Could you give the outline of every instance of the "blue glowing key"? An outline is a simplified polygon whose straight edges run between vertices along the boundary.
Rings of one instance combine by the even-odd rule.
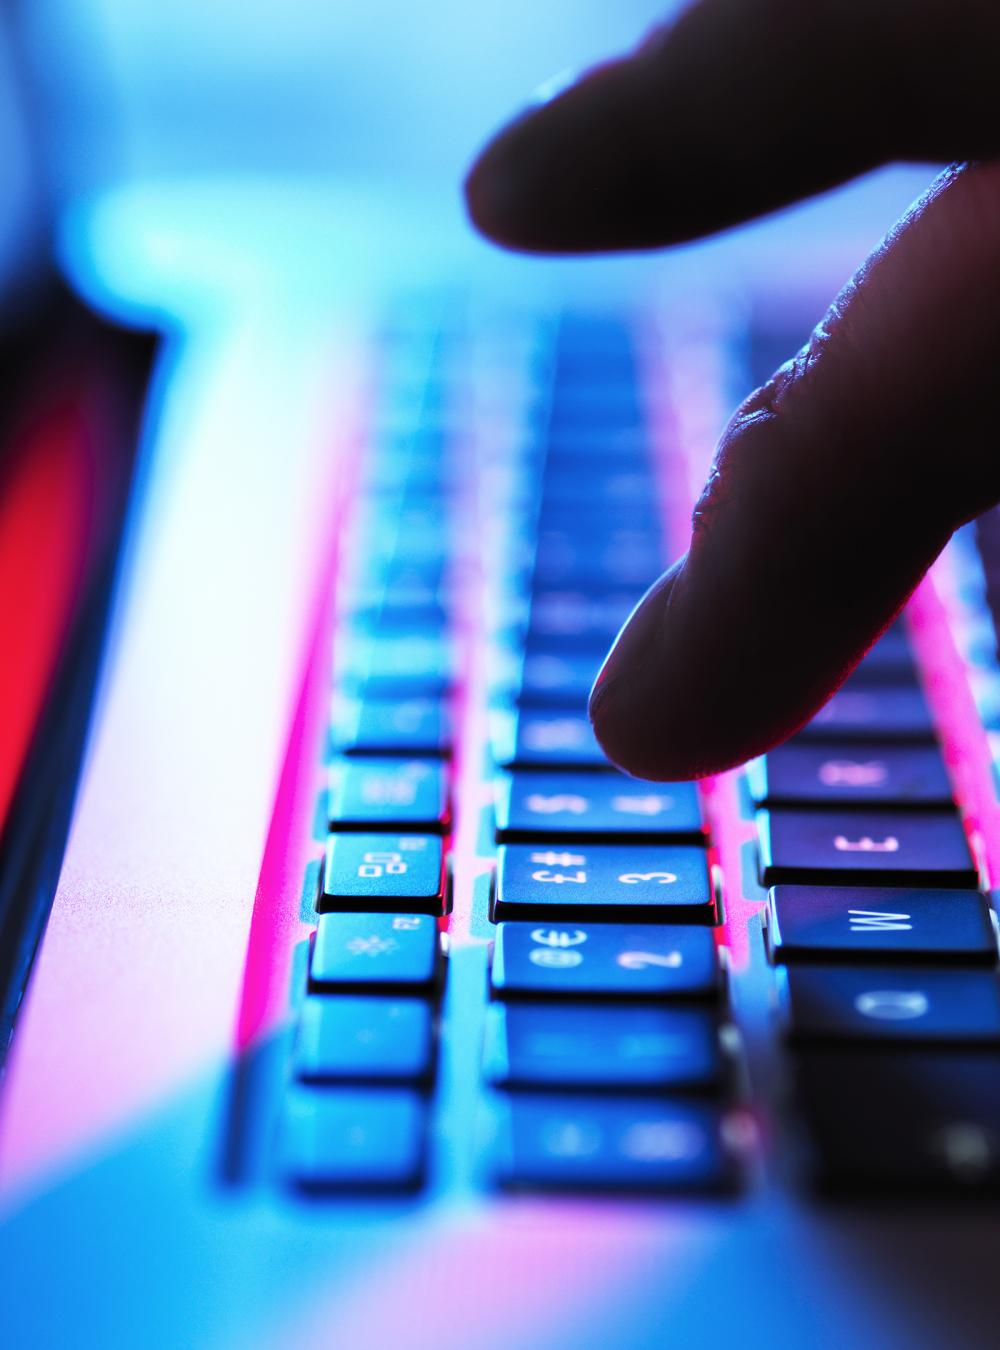
[[[499,1178],[501,1185],[526,1188],[611,1191],[711,1191],[729,1188],[736,1178],[732,1159],[723,1140],[723,1119],[717,1107],[705,1103],[654,1098],[646,1100],[620,1100],[570,1095],[515,1093],[505,1099]]]
[[[380,827],[441,831],[446,828],[449,818],[449,800],[446,774],[443,764],[427,759],[405,759],[387,756],[366,760],[361,758],[336,760],[331,768],[328,802],[328,822],[331,830],[369,830]]]
[[[984,896],[974,891],[903,888],[781,885],[770,892],[768,933],[770,950],[776,960],[891,961],[997,964],[997,942]]]
[[[493,919],[603,920],[617,923],[630,922],[715,923],[716,903],[704,848],[681,844],[653,845],[640,842],[622,845],[556,844],[513,844],[500,847]]]
[[[500,923],[496,934],[492,972],[492,991],[501,998],[615,999],[716,998],[722,986],[718,953],[712,932],[708,927],[544,922],[540,923]]]
[[[613,771],[605,773],[564,771],[560,772],[521,769],[498,777],[496,787],[497,839],[512,842],[535,839],[614,842],[631,839],[683,838],[698,841],[705,836],[697,790],[693,783],[645,784]]]
[[[993,971],[889,967],[860,968],[796,965],[783,968],[781,986],[788,1034],[799,1041],[890,1041],[944,1044],[1000,1044],[1000,980]]]
[[[296,1086],[288,1102],[283,1143],[284,1172],[290,1182],[306,1190],[415,1189],[422,1181],[425,1161],[426,1105],[417,1093],[406,1089],[336,1089]]]
[[[366,698],[362,700],[349,700],[339,708],[334,733],[335,742],[340,752],[347,755],[424,756],[444,756],[451,752],[451,729],[446,707],[441,700],[432,698],[413,698],[389,700]]]
[[[321,990],[354,989],[360,992],[375,992],[384,988],[430,991],[437,982],[441,955],[437,924],[431,916],[420,914],[351,914],[324,914],[319,920],[311,957],[310,978],[313,987]]]
[[[389,998],[343,995],[311,995],[303,1002],[296,1044],[295,1073],[303,1080],[331,1081],[423,1081],[430,1077],[433,1064],[433,1022],[430,1004],[415,998]]]
[[[723,1064],[717,1018],[708,1010],[686,1008],[606,1007],[560,1004],[493,1004],[489,1009],[485,1060],[487,1077],[496,1086],[512,1087],[643,1090],[703,1089],[717,1085],[723,1077]]]
[[[334,835],[328,840],[319,910],[376,911],[410,909],[440,914],[444,899],[443,845],[440,839],[429,835],[348,833]]]

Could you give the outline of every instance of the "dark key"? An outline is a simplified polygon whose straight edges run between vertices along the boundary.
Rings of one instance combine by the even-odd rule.
[[[431,1076],[433,1062],[433,1033],[431,1008],[426,1002],[412,998],[392,999],[369,996],[311,995],[303,1002],[295,1050],[295,1073],[302,1080],[333,1081],[425,1081]]]
[[[589,592],[566,590],[536,591],[532,597],[527,642],[557,640],[561,647],[577,647],[599,653],[611,643],[639,597],[632,590]]]
[[[896,627],[876,643],[863,659],[851,676],[851,686],[865,684],[892,684],[903,685],[917,682],[917,671],[911,647],[904,631]]]
[[[577,845],[560,847],[549,844],[504,845],[499,849],[497,884],[493,908],[493,919],[605,920],[615,922],[715,923],[716,905],[704,849],[687,845]]]
[[[432,836],[357,833],[333,835],[328,841],[319,906],[320,911],[344,910],[353,912],[390,911],[403,908],[438,914],[443,910],[445,883],[442,840]]]
[[[1000,1043],[1000,980],[993,971],[887,967],[856,969],[846,967],[796,965],[783,968],[782,995],[788,1034],[796,1041],[892,1041],[942,1043]]]
[[[405,1089],[330,1089],[298,1086],[288,1102],[283,1143],[283,1167],[288,1180],[302,1188],[322,1190],[415,1189],[422,1182],[425,1160],[426,1108],[419,1094]]]
[[[769,895],[769,943],[774,959],[784,962],[798,959],[967,962],[996,965],[997,943],[985,898],[975,891],[799,886],[776,886]]]
[[[637,999],[651,1000],[670,997],[715,998],[719,995],[722,975],[712,930],[699,927],[661,927],[646,925],[569,925],[502,923],[497,930],[491,977],[493,993],[503,998],[531,997]]]
[[[855,684],[853,678],[835,695],[797,735],[796,740],[823,740],[934,741],[934,727],[931,715],[921,690],[915,686],[872,686]]]
[[[361,992],[390,987],[428,989],[435,984],[439,973],[440,945],[437,927],[433,918],[420,914],[345,914],[326,914],[320,918],[311,955],[310,980],[318,988],[355,988]]]
[[[556,708],[571,707],[586,708],[588,696],[601,662],[589,653],[559,652],[532,644],[526,650],[515,680],[514,695],[518,704],[524,707]]]
[[[631,839],[682,838],[698,841],[705,836],[698,794],[694,783],[647,784],[614,772],[551,772],[521,769],[498,776],[496,797],[497,839],[506,842],[535,839],[613,842]]]
[[[550,1004],[494,1004],[489,1008],[485,1059],[487,1079],[499,1087],[522,1088],[649,1090],[706,1089],[722,1082],[723,1062],[716,1016],[702,1009],[641,1007],[596,1007]]]
[[[608,761],[597,741],[585,710],[564,710],[523,709],[495,714],[492,726],[492,747],[495,760],[502,767],[522,766],[527,767],[608,768]]]
[[[833,806],[858,806],[949,807],[953,804],[952,791],[942,755],[935,745],[881,745],[845,742],[834,745],[813,744],[794,741],[776,749],[747,767],[753,798],[758,805]]]
[[[452,751],[450,723],[445,705],[440,700],[423,698],[388,701],[367,699],[347,701],[338,711],[334,736],[339,751],[344,754],[392,755],[396,756],[423,755],[445,756]]]
[[[834,1049],[794,1055],[794,1091],[810,1141],[810,1166],[815,1180],[825,1189],[859,1191],[898,1189],[915,1194],[941,1189],[973,1191],[1000,1184],[1000,1056],[982,1052],[894,1050],[891,1055],[868,1049],[862,1053]]]
[[[642,1101],[559,1095],[514,1094],[505,1100],[505,1125],[499,1171],[500,1184],[510,1187],[582,1190],[696,1191],[726,1189],[735,1181],[732,1161],[722,1140],[722,1113],[707,1103],[653,1099]]]
[[[951,886],[976,889],[978,880],[959,816],[950,813],[830,812],[779,810],[759,811],[758,818],[763,883],[768,886],[786,882],[846,884]]]
[[[417,760],[381,758],[372,761],[340,760],[331,767],[329,795],[329,825],[332,830],[370,830],[374,827],[406,827],[442,831],[449,823],[449,800],[444,766],[439,763]]]
[[[338,676],[344,688],[378,698],[421,696],[440,697],[450,690],[454,676],[454,662],[452,649],[448,641],[426,636],[365,639],[351,642],[345,657],[337,663]]]

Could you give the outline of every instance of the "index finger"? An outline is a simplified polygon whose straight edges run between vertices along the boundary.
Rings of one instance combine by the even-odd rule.
[[[946,160],[984,157],[1000,150],[1000,106],[995,75],[1000,39],[1000,7],[983,0],[732,0],[699,0],[630,55],[597,68],[558,96],[520,116],[489,143],[469,174],[466,189],[471,218],[484,233],[508,247],[536,252],[589,251],[651,247],[680,242],[738,223],[844,181],[890,159]]]

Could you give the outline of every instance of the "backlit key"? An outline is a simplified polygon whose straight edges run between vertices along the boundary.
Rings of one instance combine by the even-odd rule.
[[[934,741],[934,727],[929,708],[920,689],[914,685],[881,687],[855,683],[853,679],[846,683],[796,736],[797,740],[821,740]]]
[[[411,909],[437,914],[441,912],[444,900],[443,842],[434,836],[348,833],[331,836],[328,841],[319,910],[376,911]]]
[[[439,970],[440,948],[437,926],[433,918],[420,914],[326,914],[320,918],[313,946],[309,978],[315,988],[326,990],[352,989],[369,993],[395,987],[410,990],[429,990],[436,982]]]
[[[494,757],[498,765],[506,767],[608,768],[608,761],[597,741],[585,710],[581,709],[524,709],[508,712],[499,712],[494,715],[492,743]]]
[[[526,1093],[509,1095],[505,1103],[505,1120],[498,1180],[507,1187],[584,1190],[713,1191],[730,1187],[735,1179],[733,1161],[723,1141],[723,1118],[718,1109],[705,1103],[655,1098],[643,1101]]]
[[[702,1009],[641,1007],[601,1007],[549,1004],[493,1004],[489,1009],[485,1061],[487,1079],[497,1086],[523,1088],[655,1090],[704,1089],[719,1085],[724,1074],[717,1018],[710,1012]]]
[[[493,909],[493,919],[605,920],[611,922],[645,921],[715,923],[716,905],[704,849],[683,845],[504,845],[499,849],[497,886]]]
[[[959,816],[949,813],[831,812],[774,810],[758,812],[762,876],[764,885],[784,883],[954,886],[975,890],[978,880]]]
[[[495,942],[491,981],[494,994],[502,998],[614,999],[717,998],[721,988],[721,969],[712,930],[703,927],[602,924],[518,923],[500,923]]]
[[[640,782],[613,771],[605,773],[516,769],[511,773],[498,776],[496,787],[497,838],[502,841],[540,839],[614,842],[629,839],[683,838],[697,841],[704,837],[704,829],[697,791],[693,783],[652,784]]]
[[[841,743],[834,746],[795,741],[783,745],[747,767],[753,800],[760,805],[829,806],[888,806],[949,808],[953,804],[952,791],[942,755],[935,745]]]
[[[993,971],[887,967],[861,968],[797,965],[783,968],[782,993],[788,1034],[797,1041],[864,1041],[881,1040],[907,1042],[1000,1044],[1000,981]]]
[[[302,1005],[294,1063],[296,1075],[303,1080],[340,1082],[345,1081],[423,1081],[430,1077],[433,1063],[433,1034],[431,1006],[419,999],[340,995],[310,995]]]
[[[772,888],[769,899],[769,944],[775,960],[892,961],[997,964],[997,943],[985,898],[975,891],[905,888],[794,886],[783,885]]]
[[[373,760],[347,759],[336,761],[331,768],[329,794],[329,825],[332,830],[370,830],[374,827],[396,827],[443,831],[449,822],[448,792],[444,766],[435,761],[381,757]]]
[[[440,700],[425,698],[390,700],[347,700],[337,710],[334,737],[340,753],[349,755],[360,754],[397,756],[445,756],[451,751],[451,732],[445,704]]]
[[[299,1086],[294,1090],[288,1103],[283,1143],[284,1173],[290,1182],[308,1190],[407,1190],[416,1188],[423,1178],[426,1135],[426,1108],[418,1093],[405,1089],[339,1089]]]

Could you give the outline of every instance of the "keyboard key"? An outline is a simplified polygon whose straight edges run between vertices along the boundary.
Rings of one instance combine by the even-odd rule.
[[[874,684],[893,684],[902,685],[916,683],[918,679],[915,661],[907,636],[901,628],[893,628],[875,644],[862,660],[851,676],[851,686]]]
[[[723,1142],[721,1113],[711,1105],[697,1102],[656,1099],[641,1101],[559,1095],[514,1094],[505,1099],[505,1124],[498,1180],[507,1187],[584,1190],[699,1191],[726,1189],[735,1181],[734,1166]]]
[[[581,919],[629,922],[715,923],[716,905],[704,849],[685,845],[609,845],[560,847],[537,845],[504,845],[499,849],[497,886],[493,907],[493,919]]]
[[[549,1004],[495,1004],[489,1007],[485,1061],[487,1078],[496,1086],[530,1088],[646,1090],[704,1089],[719,1085],[724,1074],[717,1019],[711,1012],[690,1008],[601,1007]]]
[[[638,597],[631,589],[622,591],[601,592],[557,590],[536,591],[531,600],[527,641],[544,643],[555,639],[565,648],[579,648],[592,651],[599,656],[604,654],[635,604]]]
[[[994,972],[890,967],[856,969],[843,967],[794,965],[783,968],[782,995],[788,1034],[797,1041],[892,1041],[942,1043],[1000,1043],[1000,980]]]
[[[358,1089],[352,1090],[297,1087],[290,1099],[285,1122],[284,1145],[284,1171],[289,1180],[302,1188],[319,1190],[416,1189],[422,1181],[425,1163],[426,1108],[418,1093],[403,1089]]]
[[[331,769],[329,795],[329,825],[332,830],[370,830],[376,826],[444,831],[450,820],[448,790],[444,767],[440,763],[406,759],[380,758],[374,761],[344,760],[335,762]]]
[[[518,674],[514,691],[516,700],[521,707],[549,707],[558,708],[578,706],[582,711],[586,708],[589,692],[601,663],[592,654],[567,652],[559,653],[534,645],[527,646]]]
[[[822,1188],[839,1191],[903,1189],[910,1194],[946,1189],[973,1191],[1000,1183],[1000,1057],[982,1052],[894,1050],[890,1056],[867,1048],[863,1053],[831,1049],[794,1055],[794,1095],[808,1131],[812,1177]]]
[[[423,698],[389,701],[367,699],[347,701],[339,710],[334,736],[338,751],[346,755],[361,754],[405,756],[414,755],[444,756],[451,752],[451,730],[446,708],[440,700]]]
[[[785,882],[949,886],[976,889],[978,880],[958,814],[929,813],[852,812],[826,813],[807,811],[772,810],[758,812],[763,884],[768,886]]]
[[[445,882],[442,841],[431,835],[336,834],[328,840],[319,907],[321,912],[333,910],[362,911],[389,911],[404,908],[439,914],[443,909]]]
[[[602,924],[557,926],[552,924],[500,923],[495,941],[491,980],[493,993],[502,998],[549,997],[588,1000],[596,998],[656,1000],[662,998],[716,998],[721,990],[721,970],[714,936],[709,928],[697,927]]]
[[[503,841],[543,839],[611,842],[633,838],[647,839],[680,837],[697,841],[705,836],[697,790],[693,783],[659,784],[642,783],[616,772],[549,772],[522,769],[498,776],[496,787],[497,839]]]
[[[365,638],[351,643],[343,660],[338,660],[338,677],[345,688],[376,698],[407,697],[413,696],[440,697],[449,691],[454,679],[454,658],[451,646],[446,640],[424,636]]]
[[[796,886],[777,886],[770,892],[768,936],[773,958],[781,962],[799,959],[968,962],[996,965],[997,943],[985,899],[975,891]]]
[[[608,768],[608,761],[597,741],[585,710],[549,710],[525,709],[494,714],[492,747],[495,760],[502,767],[527,767]]]
[[[437,925],[432,917],[416,914],[328,914],[320,917],[312,951],[310,977],[313,986],[319,988],[355,988],[361,992],[390,987],[427,990],[436,983],[439,971],[440,947]]]
[[[431,1075],[433,1063],[433,1029],[430,1005],[418,999],[389,999],[370,996],[312,995],[303,1002],[296,1045],[295,1072],[300,1079],[326,1081],[426,1081]]]
[[[898,686],[880,687],[854,684],[853,678],[797,733],[796,740],[824,740],[931,741],[935,740],[933,720],[921,690],[914,686]]]
[[[871,745],[843,742],[834,746],[793,741],[776,749],[747,767],[752,796],[758,805],[831,806],[887,806],[948,808],[953,805],[953,794],[942,755],[934,745]]]

